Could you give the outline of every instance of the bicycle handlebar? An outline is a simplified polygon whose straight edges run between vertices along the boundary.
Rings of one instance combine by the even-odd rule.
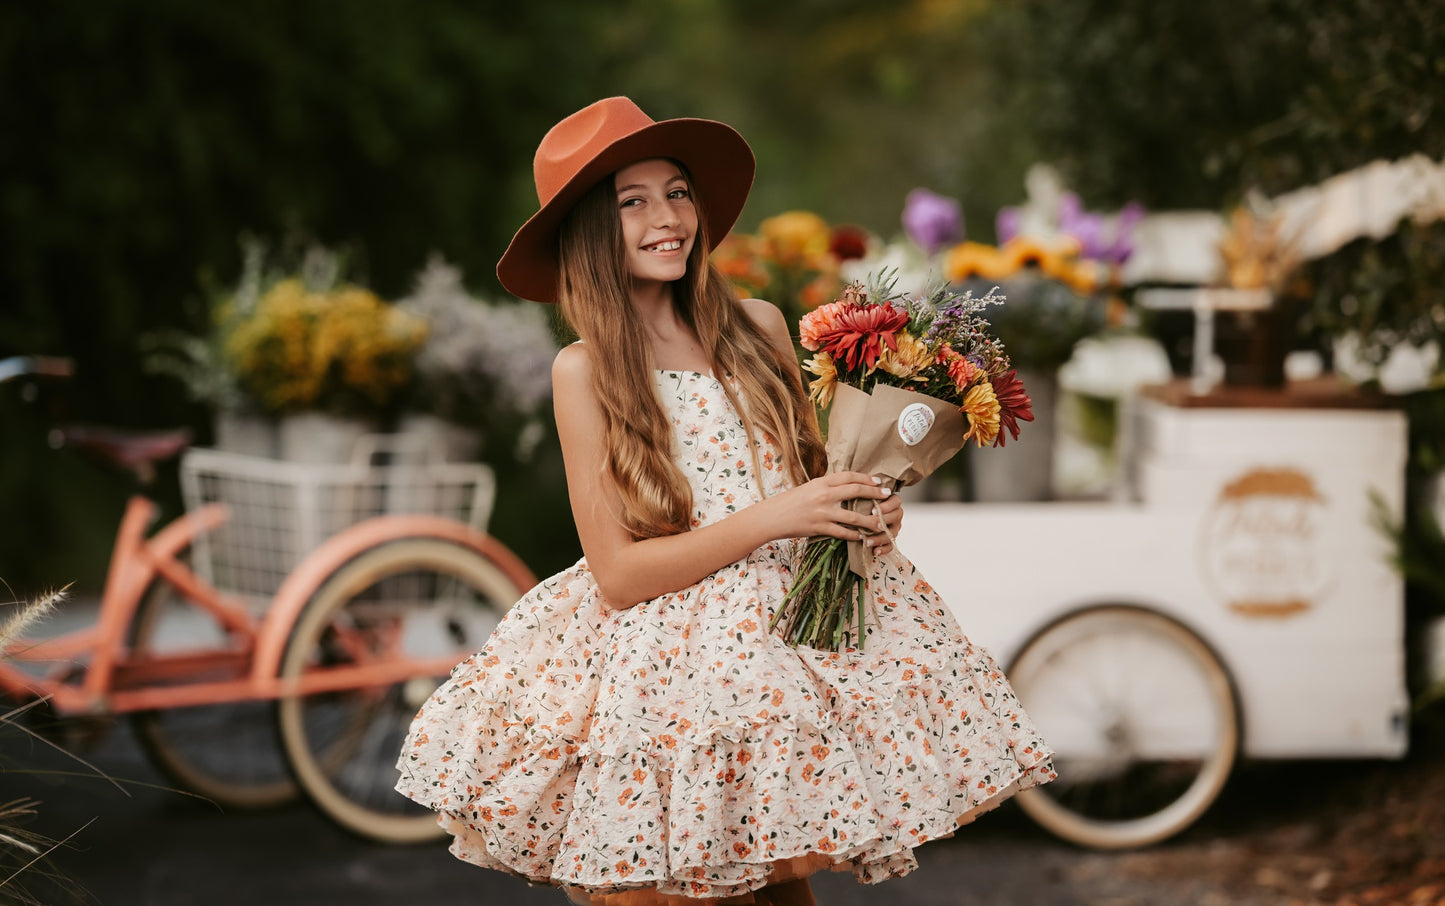
[[[27,376],[70,377],[74,372],[74,363],[70,358],[45,356],[16,356],[0,359],[0,384]]]

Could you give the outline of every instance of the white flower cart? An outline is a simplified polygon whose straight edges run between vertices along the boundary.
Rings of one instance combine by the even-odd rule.
[[[1059,781],[1020,797],[1021,806],[1049,831],[1082,845],[1104,848],[1139,846],[1163,839],[1189,826],[1218,796],[1237,758],[1401,757],[1407,748],[1403,583],[1389,565],[1389,541],[1374,525],[1377,504],[1397,517],[1403,506],[1407,419],[1382,403],[1319,381],[1278,390],[1227,387],[1195,396],[1185,382],[1147,391],[1137,406],[1131,501],[1117,502],[1001,504],[916,504],[909,507],[900,546],[949,603],[968,637],[990,648],[1005,666],[1026,708],[1058,755]]]

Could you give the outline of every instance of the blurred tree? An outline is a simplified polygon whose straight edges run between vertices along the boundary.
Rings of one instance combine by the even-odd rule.
[[[205,420],[184,404],[178,385],[145,375],[137,363],[139,336],[160,326],[203,328],[207,318],[203,287],[226,284],[236,276],[242,232],[274,238],[296,233],[350,249],[365,278],[385,295],[400,295],[432,249],[461,264],[470,278],[486,280],[512,229],[535,203],[528,163],[540,133],[593,87],[599,67],[589,39],[603,11],[591,4],[357,0],[344,4],[269,2],[198,4],[175,0],[128,0],[99,4],[60,0],[52,3],[0,5],[0,69],[7,85],[0,107],[0,352],[69,354],[78,360],[73,416],[134,426]],[[62,525],[40,542],[20,518],[0,522],[0,576],[22,584],[76,578],[93,585],[102,566],[86,560],[84,574],[37,573],[33,547],[82,535],[65,524],[95,521],[124,491],[117,486],[77,507],[72,482],[61,482],[23,443],[0,444],[0,501],[45,501]]]
[[[1000,116],[990,100],[999,90],[980,26],[995,9],[991,0],[906,0],[894,3],[808,0],[785,4],[753,0],[631,0],[630,13],[613,19],[606,33],[618,83],[658,116],[703,115],[736,125],[751,142],[759,159],[758,179],[742,221],[746,230],[782,210],[806,207],[834,223],[855,223],[887,236],[898,233],[905,194],[919,185],[962,199],[970,234],[991,240],[995,210],[1022,197],[1023,174],[1033,157],[1027,122],[1014,116]],[[626,54],[628,47],[663,48],[657,53]]]
[[[1152,208],[1224,208],[1253,186],[1271,194],[1306,186],[1379,157],[1395,158],[1420,151],[1438,157],[1445,149],[1445,117],[1440,116],[1440,85],[1445,79],[1445,8],[1432,0],[1407,0],[1383,5],[1371,0],[1221,0],[1207,5],[1180,0],[1087,0],[1068,4],[1025,0],[998,6],[985,25],[1002,79],[1004,108],[1028,117],[1043,158],[1057,162],[1086,197],[1117,204],[1136,197]]]

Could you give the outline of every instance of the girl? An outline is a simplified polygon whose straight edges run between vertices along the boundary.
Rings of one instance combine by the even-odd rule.
[[[581,340],[559,353],[553,369],[556,419],[583,561],[534,588],[509,612],[483,650],[459,665],[418,714],[401,757],[399,790],[436,810],[459,858],[566,888],[575,903],[604,906],[700,903],[811,904],[807,875],[821,868],[847,868],[872,883],[916,868],[913,847],[943,836],[1018,790],[1052,778],[1050,757],[992,659],[965,641],[942,601],[890,543],[902,520],[899,502],[865,473],[829,473],[784,318],[766,301],[739,301],[707,257],[737,219],[753,180],[754,158],[743,137],[721,123],[698,119],[652,120],[626,98],[608,98],[565,118],[542,139],[533,167],[541,208],[517,233],[497,268],[502,283],[516,295],[559,305]],[[792,648],[767,627],[790,582],[793,557],[802,539],[815,535],[876,539],[875,604],[863,649],[831,652]],[[857,497],[876,500],[872,515],[856,514],[842,504]]]

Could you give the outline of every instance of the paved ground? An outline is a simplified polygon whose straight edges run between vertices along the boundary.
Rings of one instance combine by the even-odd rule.
[[[1254,764],[1239,769],[1219,802],[1201,822],[1173,842],[1141,853],[1103,854],[1080,851],[1040,833],[1011,805],[985,817],[953,838],[922,847],[919,872],[878,887],[861,887],[844,875],[827,875],[814,882],[820,904],[831,906],[889,903],[898,906],[1267,906],[1321,903],[1445,903],[1445,734],[1436,730],[1404,764],[1372,762]],[[68,892],[36,867],[8,883],[0,870],[0,902],[20,902],[26,888],[39,904],[98,903],[107,906],[254,906],[413,904],[563,905],[560,893],[459,863],[441,846],[383,847],[356,840],[302,804],[260,813],[227,812],[169,789],[144,758],[126,723],[117,723],[90,747],[74,747],[99,771],[119,782],[124,793],[92,771],[10,727],[0,725],[0,831],[13,824],[3,818],[4,803],[30,796],[41,803],[28,829],[58,838],[81,829],[48,865],[72,887]],[[15,850],[0,838],[0,857],[14,865]],[[1407,898],[1405,891],[1437,890],[1440,898]]]
[[[0,752],[8,769],[0,773],[0,803],[28,795],[41,801],[34,828],[57,838],[84,826],[68,847],[54,858],[53,867],[81,890],[69,899],[35,873],[27,878],[40,903],[82,902],[119,906],[253,905],[506,904],[510,906],[563,906],[563,896],[455,861],[442,846],[383,847],[353,839],[302,804],[261,813],[226,812],[169,790],[145,761],[127,726],[120,724],[86,758],[123,785],[125,794],[79,765],[11,730],[0,730]],[[1141,854],[1086,853],[1043,836],[1011,805],[985,817],[953,839],[923,846],[919,872],[878,887],[862,887],[843,875],[826,875],[814,884],[821,904],[836,906],[889,903],[901,906],[1143,906],[1208,906],[1307,903],[1290,888],[1324,890],[1318,867],[1299,878],[1286,855],[1311,842],[1330,848],[1316,813],[1317,803],[1341,800],[1360,764],[1259,765],[1241,771],[1211,815],[1179,840]],[[1362,769],[1391,776],[1411,768],[1375,764]]]

